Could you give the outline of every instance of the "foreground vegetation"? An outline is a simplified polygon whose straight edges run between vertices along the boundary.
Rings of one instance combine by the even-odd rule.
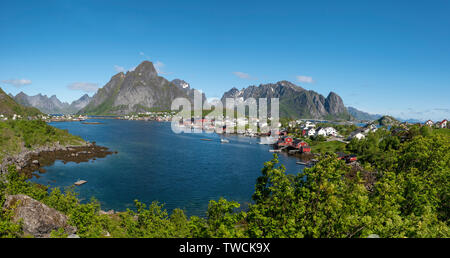
[[[320,154],[331,153],[342,152],[344,151],[346,147],[346,143],[334,140],[328,142],[324,136],[319,136],[317,137],[312,137],[305,140],[311,147],[313,153],[322,153]]]
[[[47,124],[43,121],[39,120],[34,120],[30,121],[26,120],[9,120],[0,122],[0,162],[6,155],[13,155],[19,153],[24,150],[53,144],[58,142],[62,145],[77,145],[82,143],[85,141],[79,137],[71,135],[65,130],[58,129]]]
[[[181,209],[175,209],[170,213],[161,205],[155,202],[148,206],[136,200],[135,209],[111,215],[99,213],[100,204],[94,199],[87,203],[80,203],[73,189],[65,189],[64,193],[58,188],[48,190],[24,179],[11,167],[9,173],[0,184],[0,206],[2,206],[6,195],[23,193],[67,215],[70,224],[77,227],[77,234],[82,237],[303,237],[319,237],[360,238],[375,234],[381,237],[450,237],[449,217],[450,209],[450,138],[444,134],[417,127],[400,133],[383,129],[370,133],[366,139],[359,141],[354,140],[347,146],[347,150],[359,156],[364,169],[356,171],[330,153],[323,155],[314,167],[306,169],[297,175],[286,175],[284,166],[278,164],[277,156],[265,163],[262,172],[256,183],[253,202],[246,211],[236,212],[240,204],[223,199],[210,201],[205,217],[187,217]],[[0,214],[0,237],[22,237],[21,225],[11,222],[11,211],[3,210]],[[52,237],[66,237],[63,231],[54,231]]]

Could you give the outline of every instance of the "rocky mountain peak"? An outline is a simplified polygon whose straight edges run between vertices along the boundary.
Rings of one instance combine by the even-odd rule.
[[[120,72],[116,74],[111,77],[111,81],[113,79],[121,78],[125,77],[125,76],[124,72]]]
[[[285,80],[280,81],[276,82],[276,85],[283,86],[291,86],[289,87],[297,86],[290,82]]]
[[[142,76],[146,78],[153,78],[158,76],[157,72],[152,62],[148,61],[143,61],[142,63],[137,66],[133,72],[139,76]]]
[[[303,118],[331,118],[347,119],[350,117],[341,99],[336,93],[332,92],[329,94],[327,98],[311,90],[306,90],[301,87],[296,85],[291,82],[283,80],[275,83],[263,84],[256,86],[250,86],[241,90],[233,88],[226,92],[224,94],[221,99],[223,103],[226,98],[233,98],[246,101],[244,100],[251,98],[257,99],[262,98],[267,98],[270,103],[270,98],[278,98],[280,102],[280,117]]]
[[[329,99],[334,99],[339,98],[341,97],[334,92],[332,90],[327,97]]]
[[[28,96],[22,91],[18,93],[17,96],[21,97]],[[11,95],[12,95],[12,94],[11,93]]]
[[[169,110],[174,99],[179,97],[183,97],[192,100],[197,90],[190,87],[189,83],[179,79],[176,79],[170,82],[166,78],[159,76],[152,62],[144,61],[137,66],[133,71],[129,71],[125,75],[118,73],[104,86],[98,90],[91,100],[88,105],[79,111],[80,114],[92,114],[96,115],[103,114],[127,114],[135,112],[146,112],[152,110]],[[202,94],[203,99],[206,100],[205,94]]]
[[[179,79],[175,79],[170,82],[177,86],[183,89],[188,89],[190,88],[190,84],[183,80]]]
[[[72,109],[74,113],[79,111],[81,109],[88,105],[92,98],[87,94],[85,94],[77,100],[73,101],[71,105],[70,104],[71,111]]]
[[[235,98],[239,97],[239,96],[242,92],[235,87],[233,87],[233,88],[226,92],[224,94],[222,98],[222,101],[225,101],[225,98]]]
[[[79,100],[85,100],[90,98],[88,94],[84,94]]]
[[[338,114],[345,113],[348,111],[347,110],[344,106],[342,98],[340,96],[333,92],[330,92],[325,101],[325,109],[331,114]]]

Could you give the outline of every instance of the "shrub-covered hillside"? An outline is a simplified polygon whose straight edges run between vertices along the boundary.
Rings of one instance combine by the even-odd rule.
[[[0,161],[7,155],[13,155],[27,149],[30,149],[41,146],[51,145],[58,142],[62,145],[78,145],[84,143],[84,140],[77,136],[72,135],[65,130],[58,129],[47,124],[43,121],[37,120],[28,121],[30,120],[9,120],[7,121],[0,121]]]

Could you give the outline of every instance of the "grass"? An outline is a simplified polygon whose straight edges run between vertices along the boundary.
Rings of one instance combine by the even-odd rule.
[[[357,126],[353,124],[347,125],[328,123],[318,123],[317,125],[316,123],[316,128],[321,127],[332,127],[336,129],[341,136],[347,137],[351,134],[350,133],[358,129],[358,126]]]
[[[311,151],[314,153],[339,152],[344,152],[346,144],[342,142],[336,141],[324,141],[322,142],[314,141],[310,143],[311,147]]]
[[[25,120],[18,120],[14,121],[10,120],[11,121],[0,122],[0,162],[5,156],[16,154],[27,149],[31,149],[36,147],[52,145],[58,142],[63,145],[80,145],[84,143],[83,139],[77,136],[72,135],[66,130],[58,129],[46,124],[44,121],[36,120],[31,121]]]
[[[439,128],[437,129],[433,129],[433,134],[438,135],[447,136],[445,137],[450,137],[450,129],[446,128]]]

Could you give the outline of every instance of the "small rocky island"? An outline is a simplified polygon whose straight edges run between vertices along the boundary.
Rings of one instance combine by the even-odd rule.
[[[83,145],[70,145],[64,146],[57,143],[52,146],[39,147],[32,150],[27,150],[17,155],[13,156],[5,157],[0,167],[1,173],[6,173],[10,165],[14,165],[21,174],[31,178],[34,172],[37,171],[44,173],[45,171],[43,167],[51,165],[57,160],[60,160],[65,163],[70,162],[80,163],[81,162],[87,162],[94,159],[106,157],[106,156],[118,152],[111,152],[108,148],[96,145],[96,142],[87,142]]]

